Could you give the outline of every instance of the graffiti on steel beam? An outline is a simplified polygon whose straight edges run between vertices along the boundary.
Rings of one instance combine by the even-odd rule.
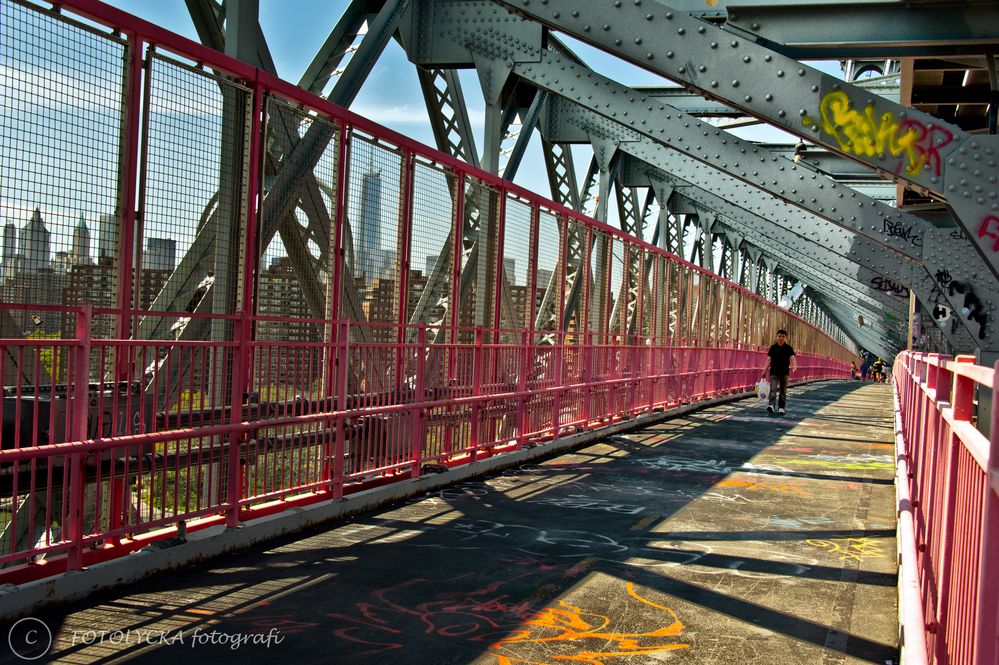
[[[922,238],[914,232],[912,225],[906,226],[903,222],[899,221],[892,222],[887,219],[883,221],[883,231],[887,237],[893,238],[897,238],[910,242],[912,246],[921,248],[923,244]]]
[[[999,217],[990,214],[983,218],[978,229],[978,234],[979,238],[983,238],[987,236],[992,239],[992,251],[999,251]]]
[[[946,289],[947,294],[952,298],[958,295],[964,296],[960,309],[960,315],[968,321],[979,325],[978,339],[985,339],[986,333],[986,326],[988,318],[985,307],[975,293],[971,283],[954,280],[947,269],[941,269],[934,275],[938,286],[934,291],[939,293],[940,298],[943,298],[942,290]],[[931,306],[931,314],[938,323],[952,321],[952,329],[956,328],[958,321],[954,315],[954,309],[946,303],[936,299]]]
[[[879,276],[871,278],[870,283],[873,288],[886,294],[901,298],[906,298],[910,295],[908,288],[889,279]]]
[[[954,135],[946,129],[911,118],[898,118],[887,112],[876,118],[874,104],[868,104],[861,110],[854,108],[847,93],[841,90],[834,90],[823,95],[819,107],[819,119],[805,114],[801,123],[810,128],[817,127],[833,138],[842,150],[860,157],[876,157],[883,154],[901,158],[895,173],[903,169],[911,176],[916,176],[923,168],[931,171],[940,177],[942,162],[939,151],[954,140]]]

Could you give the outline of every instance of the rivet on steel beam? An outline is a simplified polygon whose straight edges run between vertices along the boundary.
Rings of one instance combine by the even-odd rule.
[[[574,18],[578,18],[579,16],[579,12],[578,10],[574,10],[571,12],[571,16]]]
[[[739,85],[739,81],[737,80],[733,80],[731,84],[733,88],[734,87],[738,87]]]
[[[732,48],[736,48],[738,45],[738,41],[734,40],[730,43],[730,45]]]
[[[669,59],[673,58],[674,57],[674,53],[672,51],[668,51],[665,56]]]
[[[709,45],[711,49],[716,49],[718,45],[718,43],[714,41],[711,41]]]
[[[705,32],[705,27],[703,26],[699,26],[697,30],[698,33],[700,34],[704,34]]]
[[[806,72],[807,71],[802,68],[800,68],[797,73],[798,73],[799,76],[805,76]]]
[[[667,20],[672,20],[673,16],[673,14],[672,12],[668,12],[665,16]]]
[[[777,77],[782,78],[784,75],[784,71],[782,70],[778,70],[777,73]]]
[[[677,34],[680,35],[684,35],[685,33],[685,29],[682,27],[677,30]]]

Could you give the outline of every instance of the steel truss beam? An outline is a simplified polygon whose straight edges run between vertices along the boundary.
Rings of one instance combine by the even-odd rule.
[[[770,200],[752,187],[735,184],[706,165],[655,143],[640,140],[642,137],[617,123],[588,112],[561,99],[554,98],[549,101],[548,131],[554,133],[553,140],[576,141],[597,131],[605,135],[613,135],[623,151],[696,182],[709,201],[701,200],[708,210],[724,211],[731,216],[751,217],[765,226],[767,220],[820,246],[829,248],[852,261],[868,267],[872,272],[864,282],[868,285],[874,280],[883,285],[888,280],[904,283],[911,281],[912,263],[859,236],[853,237],[821,219],[808,219],[809,215],[797,212],[776,200]],[[919,293],[926,302],[933,302],[943,296],[949,300],[951,307],[959,306],[955,297],[945,291],[935,295],[932,289]],[[674,187],[684,187],[692,184],[673,176],[663,176]],[[708,190],[719,193],[742,204],[743,208],[712,194],[707,194]],[[965,341],[971,340],[969,336],[960,336]],[[818,187],[824,187],[824,182],[818,182]]]
[[[958,284],[977,284],[987,270],[960,234],[942,233],[914,215],[895,210],[780,157],[765,157],[752,173],[761,178],[762,189],[774,194],[775,198],[763,196],[755,184],[745,184],[718,175],[718,169],[737,178],[746,174],[732,168],[735,164],[713,162],[704,156],[712,149],[725,149],[730,143],[740,144],[747,153],[760,149],[718,130],[707,128],[688,139],[664,135],[655,114],[646,114],[637,108],[626,113],[607,110],[630,99],[628,89],[589,72],[574,70],[563,62],[552,69],[531,63],[514,66],[514,73],[527,75],[528,79],[553,91],[570,91],[574,99],[586,108],[571,105],[563,99],[551,99],[549,127],[570,124],[585,134],[598,128],[607,133],[606,122],[595,119],[595,113],[603,115],[616,126],[613,135],[625,151],[656,150],[655,165],[692,179],[698,174],[701,187],[722,193],[725,198],[769,219],[784,219],[792,232],[819,243],[827,243],[829,226],[825,220],[893,250],[899,255],[920,261],[933,275],[946,271]],[[892,273],[892,255],[882,250],[858,255],[855,249],[862,244],[844,239],[847,256],[866,262],[876,271],[895,281],[902,281],[906,276]],[[973,335],[981,348],[993,348],[992,326],[985,327],[983,338],[977,322],[972,322]],[[779,200],[784,191],[797,195],[796,205],[813,214],[795,213]],[[978,299],[989,322],[994,320],[994,300],[982,294]],[[789,175],[794,176],[788,190],[776,188],[771,184]],[[940,291],[933,302],[944,298],[951,302],[962,297],[948,290]],[[677,150],[667,150],[661,146],[665,142],[673,143]],[[699,122],[687,115],[687,129]],[[855,202],[848,212],[843,211],[850,201]]]
[[[717,98],[781,128],[857,160],[944,199],[954,212],[957,221],[995,276],[999,276],[999,193],[995,187],[999,136],[971,135],[930,115],[886,100],[723,30],[707,22],[663,6],[648,7],[619,2],[602,13],[597,30],[579,0],[549,0],[545,4],[495,0],[512,11],[559,30],[712,97]],[[716,160],[743,179],[803,207],[817,207],[859,233],[869,234],[869,229],[858,228],[836,201],[836,186],[827,187],[825,193],[811,190],[809,200],[797,195],[794,168],[769,182],[752,174],[757,165],[753,151],[737,139],[703,141],[697,134],[711,131],[689,122],[689,117],[659,103],[658,116],[667,120],[656,128],[663,137],[680,133],[691,155],[705,161]],[[615,101],[601,110],[642,132],[639,120],[655,109],[648,99],[594,74],[566,66],[564,77],[555,73],[564,65],[549,52],[540,52],[540,63],[518,64],[516,73],[529,79],[543,77],[537,84],[586,105],[586,96],[598,92],[601,107],[608,91],[618,93]],[[917,229],[904,217],[884,213],[884,220]],[[896,251],[903,250],[889,238],[881,239]],[[968,259],[957,256],[954,266]],[[696,126],[696,133],[682,131]]]

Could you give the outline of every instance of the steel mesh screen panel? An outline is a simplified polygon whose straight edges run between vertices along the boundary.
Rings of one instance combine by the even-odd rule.
[[[117,229],[120,137],[123,130],[122,106],[128,50],[121,40],[82,25],[42,13],[38,8],[11,2],[0,3],[0,183],[0,217],[3,221],[0,255],[0,301],[41,305],[73,304],[86,301],[102,307],[114,305],[117,247],[107,246],[107,269],[99,267],[102,234]],[[28,311],[10,311],[6,333],[42,339],[75,337],[75,317]],[[93,334],[107,337],[113,329],[108,318],[96,319]]]
[[[553,214],[546,210],[542,210],[539,217],[536,268],[537,293],[535,307],[535,316],[538,330],[556,331],[560,322],[563,303],[563,285],[559,273],[561,242],[561,234],[557,219]]]
[[[530,204],[508,196],[506,204],[502,262],[502,295],[507,305],[501,308],[500,328],[506,330],[528,330],[532,323],[534,292],[532,286],[533,249],[532,244],[532,213]],[[515,342],[519,341],[519,336],[513,336],[508,341]]]
[[[222,294],[238,273],[241,234],[239,223],[243,216],[242,183],[239,179],[248,104],[247,89],[155,54],[148,64],[149,103],[144,150],[146,178],[142,185],[143,198],[141,248],[143,280],[155,283],[137,285],[142,291],[141,310],[227,313],[233,309],[231,292]]]
[[[354,320],[380,323],[394,323],[399,320],[398,285],[400,269],[399,254],[401,239],[400,215],[401,211],[402,161],[399,153],[355,132],[351,138],[344,243],[348,258],[344,272],[344,289],[354,289],[348,300],[352,299],[361,307]],[[387,328],[371,330],[372,339],[386,340],[394,337],[394,332]]]
[[[262,237],[258,237],[259,257],[256,288],[256,309],[262,319],[256,327],[256,340],[306,342],[330,338],[329,326],[317,324],[314,320],[328,318],[333,297],[330,277],[335,269],[334,248],[338,134],[334,125],[326,119],[291,107],[283,100],[271,98],[267,100],[267,157],[262,164],[264,183],[272,181],[283,168],[284,160],[309,130],[318,124],[331,139],[304,178],[304,184],[298,188],[290,213],[267,228],[261,227]],[[280,205],[266,188],[260,220],[270,220],[274,207]]]

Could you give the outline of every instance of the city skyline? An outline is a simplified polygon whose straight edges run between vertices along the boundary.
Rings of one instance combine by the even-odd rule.
[[[114,261],[117,255],[118,226],[116,217],[111,213],[100,215],[96,247],[84,213],[80,212],[69,233],[56,233],[56,226],[47,221],[40,206],[36,206],[29,219],[22,224],[8,217],[3,225],[2,243],[0,247],[0,278],[7,279],[17,272],[37,272],[57,269],[62,266],[67,268]],[[146,237],[143,268],[153,270],[175,270],[177,241],[171,238]]]

